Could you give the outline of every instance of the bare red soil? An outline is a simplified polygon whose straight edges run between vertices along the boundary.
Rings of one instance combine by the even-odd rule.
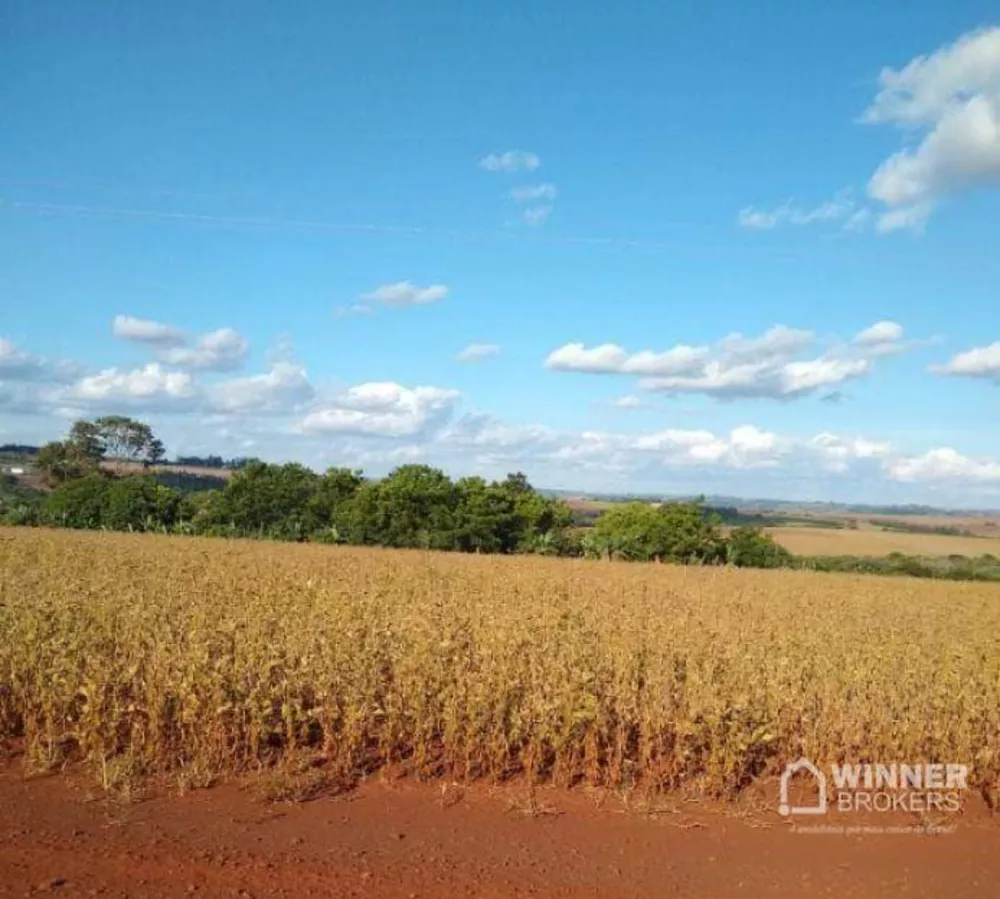
[[[528,806],[524,791],[459,790],[409,784],[369,784],[350,794],[296,805],[266,803],[249,790],[229,785],[179,796],[162,796],[128,804],[96,797],[79,779],[65,775],[25,780],[16,765],[0,770],[0,896],[145,897],[370,897],[374,899],[481,897],[504,899],[511,897],[756,897],[983,897],[1000,895],[1000,825],[983,813],[963,813],[951,834],[807,834],[794,832],[788,822],[764,808],[749,816],[684,802],[653,815],[625,810],[616,799],[599,807],[591,795],[542,790],[538,805]]]

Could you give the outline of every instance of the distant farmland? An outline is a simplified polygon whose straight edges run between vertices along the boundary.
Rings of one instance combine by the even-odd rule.
[[[964,555],[973,557],[990,554],[1000,557],[1000,537],[957,536],[944,534],[928,534],[887,531],[870,527],[863,529],[837,529],[806,527],[770,527],[765,530],[779,543],[797,555],[810,556],[836,556],[840,555],[883,556],[896,552],[908,555],[933,556]]]

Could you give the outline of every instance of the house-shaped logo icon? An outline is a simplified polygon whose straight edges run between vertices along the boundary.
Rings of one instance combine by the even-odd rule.
[[[806,758],[800,758],[799,760],[786,766],[780,781],[780,799],[779,812],[782,816],[797,815],[821,815],[827,813],[827,798],[826,777],[816,765]],[[808,772],[814,780],[818,789],[818,800],[816,805],[804,806],[789,806],[789,786],[792,777],[800,771]]]

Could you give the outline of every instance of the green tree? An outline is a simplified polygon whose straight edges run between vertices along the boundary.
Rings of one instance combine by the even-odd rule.
[[[132,531],[163,531],[171,529],[178,521],[181,508],[181,496],[177,491],[163,485],[148,475],[109,479],[102,517],[102,526],[115,530]]]
[[[245,535],[264,536],[286,539],[306,539],[313,523],[309,506],[320,480],[316,473],[297,463],[277,465],[254,461],[234,474],[222,491],[207,502],[200,518],[201,525],[207,529],[229,529]]]
[[[683,503],[668,503],[658,507],[644,502],[633,502],[615,506],[600,516],[583,543],[588,555],[642,561],[654,560],[687,563],[697,562],[706,563],[721,561],[725,544],[714,521],[706,521],[703,508],[699,502]]]
[[[333,526],[336,530],[337,539],[355,545],[378,545],[381,541],[381,534],[379,530],[379,511],[381,484],[376,481],[364,481],[349,499],[337,508],[333,522]]]
[[[125,416],[113,415],[97,419],[93,424],[104,458],[112,461],[131,463],[139,462],[149,464],[158,454],[162,459],[163,445],[155,437],[149,425]]]
[[[375,498],[374,519],[372,531],[376,542],[389,546],[434,549],[450,549],[455,548],[454,517],[457,495],[454,485],[442,471],[425,465],[410,464],[398,467],[379,483]]]
[[[82,477],[65,481],[45,498],[42,508],[42,519],[45,523],[63,527],[89,529],[99,528],[103,525],[108,497],[109,478],[96,471]]]
[[[644,502],[634,502],[614,506],[599,517],[585,540],[585,547],[589,555],[637,561],[650,561],[666,554],[669,543],[668,522],[658,508]]]
[[[517,515],[513,498],[503,486],[495,483],[489,484],[481,477],[467,477],[459,480],[455,486],[457,498],[454,516],[454,536],[456,548],[468,552],[513,552],[519,539],[520,520]]]
[[[54,441],[41,446],[34,460],[34,465],[49,486],[56,486],[71,480],[84,477],[96,470],[98,461],[73,441]]]
[[[559,500],[546,497],[536,491],[522,472],[516,472],[508,475],[497,487],[511,504],[514,514],[513,539],[504,551],[531,552],[540,552],[544,554],[554,554],[564,541],[566,531],[572,524],[572,512],[566,504]]]
[[[717,515],[707,516],[703,503],[699,500],[687,502],[668,502],[658,508],[667,523],[667,541],[662,560],[683,563],[717,563],[724,560],[725,542],[720,530]]]
[[[346,542],[349,528],[346,519],[350,503],[364,482],[363,472],[354,469],[331,467],[317,481],[313,492],[307,504],[307,525],[309,532],[319,539],[329,542]]]
[[[144,461],[146,465],[157,464],[161,463],[164,459],[166,454],[163,442],[158,438],[153,438],[150,442],[147,455]]]
[[[84,420],[78,420],[72,426],[66,441],[77,447],[82,454],[98,462],[104,457],[104,449],[96,423]]]
[[[771,536],[754,527],[744,526],[733,529],[726,540],[726,562],[738,567],[771,568],[786,567],[790,565],[795,557],[789,551],[775,542]]]

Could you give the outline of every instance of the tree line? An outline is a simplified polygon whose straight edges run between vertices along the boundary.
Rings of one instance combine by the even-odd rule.
[[[65,439],[40,447],[33,465],[53,489],[36,503],[8,503],[0,512],[5,523],[126,531],[192,534],[490,553],[529,553],[645,561],[768,567],[790,564],[791,555],[753,527],[723,532],[719,518],[708,513],[700,501],[656,505],[640,502],[618,505],[601,515],[591,528],[576,528],[572,510],[561,500],[543,495],[520,472],[492,482],[476,476],[453,480],[440,470],[420,463],[400,466],[381,479],[366,478],[362,471],[335,466],[320,474],[298,463],[274,464],[246,459],[220,488],[188,493],[161,482],[162,473],[150,469],[164,459],[164,447],[148,425],[120,415],[74,423]]]

